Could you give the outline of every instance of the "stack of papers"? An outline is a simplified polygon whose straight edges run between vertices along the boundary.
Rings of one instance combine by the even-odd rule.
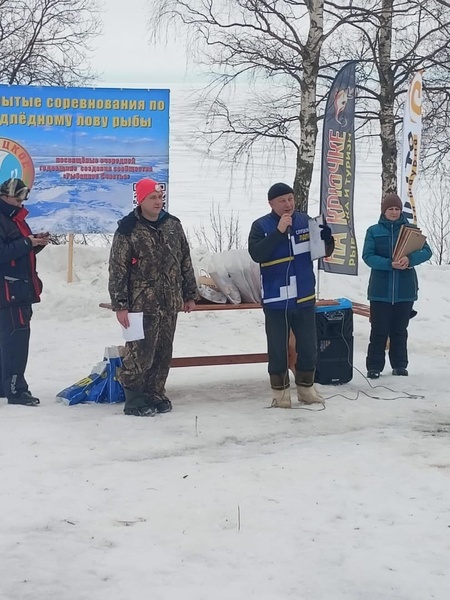
[[[408,255],[417,250],[421,250],[426,242],[426,236],[424,236],[419,228],[406,225],[402,225],[393,254],[393,262],[397,261],[401,258]]]

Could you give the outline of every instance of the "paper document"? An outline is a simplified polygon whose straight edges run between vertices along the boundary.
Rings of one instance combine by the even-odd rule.
[[[309,218],[308,223],[310,238],[310,252],[312,260],[316,260],[322,258],[326,256],[325,243],[321,238],[321,233],[322,229],[318,226],[324,225],[324,220],[322,214],[314,218]]]
[[[121,326],[123,339],[128,342],[144,339],[143,315],[142,311],[137,313],[128,313],[128,317],[130,325],[127,329]]]

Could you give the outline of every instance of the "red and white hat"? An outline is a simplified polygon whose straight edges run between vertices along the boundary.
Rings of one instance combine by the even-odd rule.
[[[136,195],[137,203],[139,204],[150,194],[154,192],[159,192],[163,189],[161,185],[157,182],[151,179],[145,178],[137,182],[136,187]]]

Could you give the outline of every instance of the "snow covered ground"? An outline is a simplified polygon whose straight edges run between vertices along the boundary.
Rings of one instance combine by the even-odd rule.
[[[172,413],[144,419],[123,416],[122,405],[78,405],[71,408],[55,401],[55,393],[86,375],[102,357],[105,346],[121,343],[119,328],[112,313],[97,306],[107,299],[107,249],[75,247],[75,283],[66,284],[67,247],[48,247],[39,257],[39,271],[46,289],[34,313],[28,377],[32,391],[43,401],[39,408],[9,406],[0,400],[0,472],[1,476],[0,597],[4,600],[249,600],[343,600],[446,600],[449,588],[450,515],[449,504],[450,463],[449,336],[450,306],[448,296],[450,267],[420,266],[421,298],[416,307],[419,313],[410,326],[410,377],[393,378],[388,369],[373,389],[357,371],[349,385],[320,388],[327,399],[325,411],[267,409],[271,399],[265,364],[172,369],[167,390],[175,405]],[[175,344],[175,356],[265,351],[262,311],[181,314]],[[359,278],[321,275],[321,297],[345,297],[364,302],[368,271],[362,266]],[[368,332],[367,318],[354,316],[355,366],[363,371]]]

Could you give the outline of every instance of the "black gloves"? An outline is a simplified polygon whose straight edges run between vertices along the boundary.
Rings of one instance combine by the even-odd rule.
[[[320,236],[323,241],[327,244],[331,242],[332,240],[332,233],[330,227],[326,224],[322,224],[324,225],[319,225],[320,230],[321,228]]]

